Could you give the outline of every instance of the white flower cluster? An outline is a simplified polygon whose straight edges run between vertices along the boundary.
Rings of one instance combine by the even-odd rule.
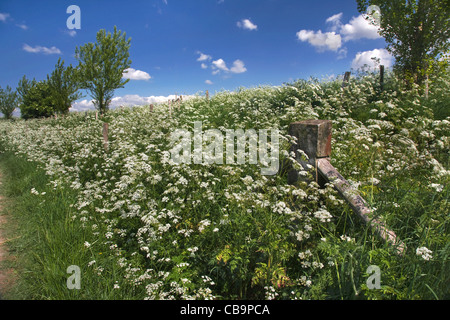
[[[420,256],[422,258],[427,261],[433,258],[431,254],[432,254],[432,251],[425,247],[420,247],[416,249],[416,255]]]

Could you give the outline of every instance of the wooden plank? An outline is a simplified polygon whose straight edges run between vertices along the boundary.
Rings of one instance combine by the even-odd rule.
[[[325,179],[332,183],[341,196],[348,202],[354,212],[367,224],[378,233],[380,237],[389,243],[395,246],[398,253],[401,254],[406,250],[406,245],[398,239],[395,233],[387,228],[385,224],[376,217],[371,217],[372,212],[369,208],[366,202],[360,195],[358,191],[350,185],[346,179],[333,167],[327,158],[317,159],[317,170]]]

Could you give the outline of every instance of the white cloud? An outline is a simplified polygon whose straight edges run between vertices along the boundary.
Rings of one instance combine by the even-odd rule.
[[[0,21],[5,22],[6,22],[6,21],[10,16],[10,14],[6,13],[0,13]]]
[[[326,19],[326,22],[329,23],[334,23],[339,22],[343,15],[342,11],[341,13],[336,14]]]
[[[120,106],[127,106],[131,107],[136,106],[142,106],[146,105],[162,103],[179,98],[180,97],[176,95],[162,96],[149,96],[145,97],[134,94],[135,95],[126,95],[122,97],[117,97],[113,98],[109,107],[110,109],[114,109]],[[96,110],[92,100],[85,100],[87,99],[73,103],[69,111],[81,111]],[[183,95],[183,100],[185,100],[194,97],[189,95]]]
[[[246,70],[244,62],[238,59],[233,62],[233,67],[229,70],[233,73],[243,73],[247,71],[247,68]]]
[[[16,24],[16,26],[24,30],[27,30],[28,28],[28,26],[24,24]]]
[[[68,30],[66,31],[65,32],[65,33],[72,37],[75,37],[77,33],[76,30]]]
[[[85,99],[85,100],[80,101],[76,102],[73,103],[71,108],[68,110],[73,111],[80,111],[95,110],[95,108],[93,102]]]
[[[205,84],[211,85],[214,83],[210,80],[207,80],[206,79]]]
[[[198,51],[198,52],[196,53],[200,55],[198,59],[196,60],[199,61],[201,61],[199,62],[204,61],[211,60],[213,58],[210,55],[204,54],[203,53]]]
[[[335,32],[338,31],[342,24],[341,21],[341,19],[343,15],[343,13],[338,13],[326,19],[326,23],[328,23],[332,25],[331,30]]]
[[[362,67],[366,65],[371,69],[376,69],[380,63],[386,67],[391,67],[394,61],[394,57],[385,49],[375,49],[370,51],[358,52],[352,62],[352,68],[357,69]],[[373,58],[380,59],[379,64],[372,59]]]
[[[201,66],[202,69],[206,69],[209,67],[204,63],[202,63]]]
[[[57,48],[53,46],[54,47],[49,48],[41,46],[38,46],[32,47],[27,44],[24,44],[23,46],[23,50],[31,53],[35,53],[52,54],[61,54],[61,53],[60,49]]]
[[[303,42],[307,41],[313,46],[320,52],[328,50],[332,51],[336,51],[340,48],[342,44],[342,40],[340,35],[333,32],[328,32],[324,33],[320,30],[316,32],[311,30],[300,30],[297,34],[297,38]]]
[[[360,15],[351,19],[349,23],[345,24],[341,22],[343,16],[342,12],[333,15],[326,19],[326,22],[329,26],[329,32],[321,33],[323,31],[301,30],[296,34],[298,39],[304,42],[308,42],[320,52],[328,51],[334,51],[338,54],[337,59],[344,59],[347,55],[348,49],[342,45],[349,41],[361,39],[376,39],[381,38],[378,27],[372,24],[366,19],[367,15]],[[355,63],[359,65],[358,60],[366,60],[364,53],[358,53],[363,55],[359,58],[355,58],[356,62]],[[383,51],[382,57],[385,59],[387,58]]]
[[[353,17],[348,24],[342,25],[340,28],[340,34],[342,34],[344,41],[355,40],[364,38],[371,39],[376,39],[381,38],[381,35],[378,33],[379,29],[377,26],[370,24],[368,20],[365,19],[366,16],[360,15],[357,17]]]
[[[237,26],[240,28],[248,30],[257,30],[257,26],[248,19],[242,19],[242,20],[237,22]]]
[[[228,72],[229,70],[226,65],[225,61],[223,59],[219,59],[212,62],[214,68],[216,68],[223,71]]]
[[[233,62],[233,65],[230,70],[223,59],[219,59],[212,62],[212,67],[214,71],[211,73],[214,75],[218,74],[221,71],[225,71],[223,72],[229,73],[229,72],[238,74],[239,73],[243,73],[247,71],[244,62],[238,59]]]
[[[129,69],[124,70],[123,74],[123,78],[125,79],[136,80],[147,80],[151,79],[151,76],[146,72],[138,70],[131,68],[127,68]]]

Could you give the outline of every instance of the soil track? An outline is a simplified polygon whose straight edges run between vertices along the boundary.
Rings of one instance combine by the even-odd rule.
[[[7,242],[6,231],[7,218],[6,213],[4,209],[5,205],[5,198],[1,195],[2,183],[2,175],[0,171],[0,300],[4,299],[5,293],[10,289],[13,284],[13,280],[14,274],[13,269],[6,267],[5,263],[12,258],[9,253],[6,242]]]

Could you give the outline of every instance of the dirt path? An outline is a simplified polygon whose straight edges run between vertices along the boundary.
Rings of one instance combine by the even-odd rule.
[[[13,269],[6,266],[6,262],[12,258],[9,253],[6,245],[7,239],[5,227],[7,222],[7,217],[4,211],[5,202],[5,198],[1,195],[2,183],[2,175],[0,171],[0,300],[2,300],[4,295],[11,287],[13,283],[14,274]]]

